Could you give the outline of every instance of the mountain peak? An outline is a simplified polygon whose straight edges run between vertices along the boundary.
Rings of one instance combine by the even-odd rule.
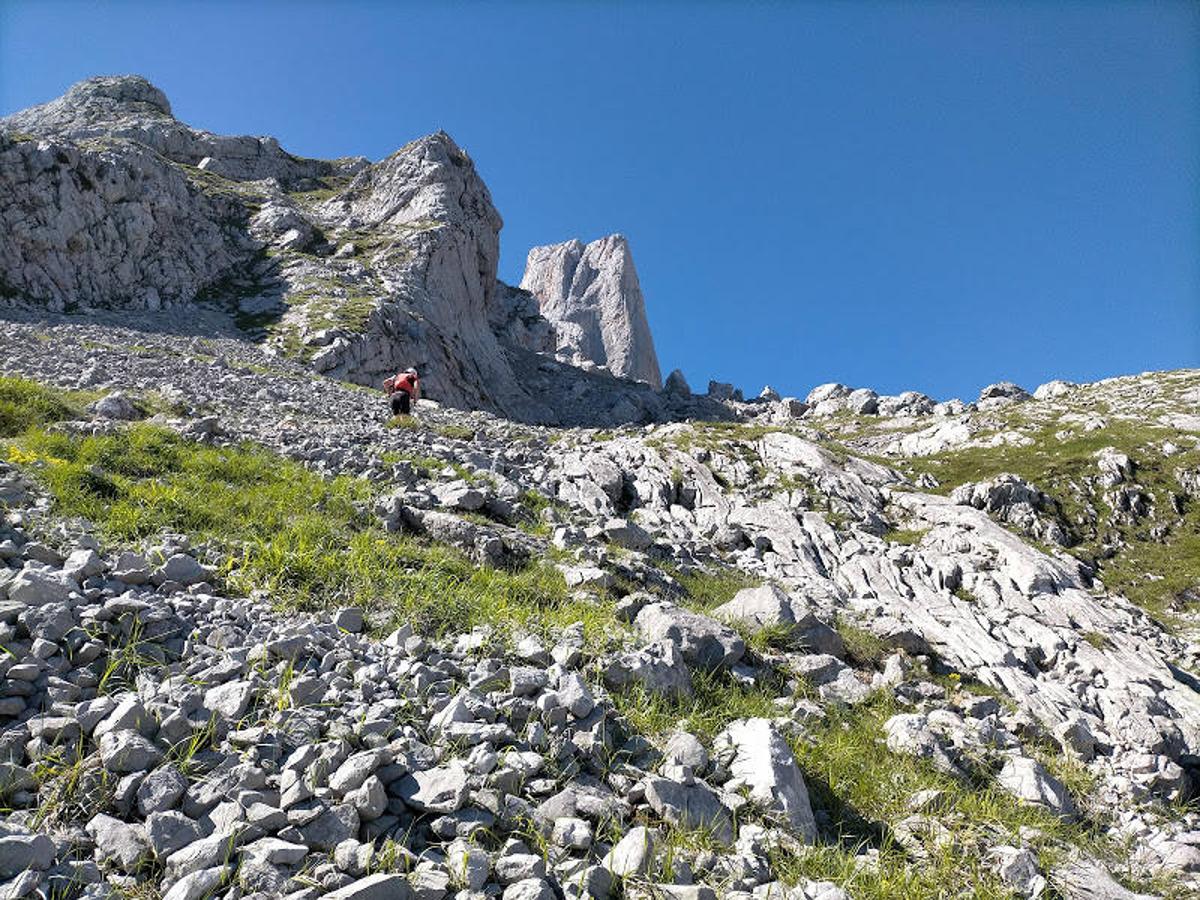
[[[74,84],[61,99],[65,102],[74,104],[95,103],[110,103],[114,108],[127,109],[148,108],[146,112],[155,112],[171,116],[172,112],[170,104],[164,92],[141,75],[96,76]]]

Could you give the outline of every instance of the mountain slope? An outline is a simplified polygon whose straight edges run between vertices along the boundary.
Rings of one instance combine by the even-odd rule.
[[[1197,890],[1195,783],[1200,724],[1200,646],[1188,640],[1194,614],[1180,606],[1165,627],[1064,550],[1030,540],[1011,504],[976,504],[973,491],[953,492],[952,453],[1032,453],[1044,424],[1084,431],[1100,399],[1155,398],[1108,415],[1144,432],[1131,457],[1168,442],[1187,471],[1200,434],[1189,400],[1200,381],[1197,372],[1144,374],[1037,399],[984,400],[951,414],[847,414],[828,405],[796,422],[770,423],[774,401],[733,405],[761,421],[673,424],[613,433],[523,426],[487,415],[424,407],[410,427],[390,428],[379,397],[306,372],[241,341],[146,335],[66,320],[56,324],[10,322],[0,345],[7,368],[65,388],[85,383],[93,394],[39,407],[67,421],[60,436],[10,425],[8,498],[24,516],[2,579],[33,579],[50,554],[85,547],[73,517],[85,514],[111,573],[122,551],[158,547],[182,530],[223,593],[254,589],[283,609],[357,606],[387,644],[334,636],[321,621],[286,611],[253,631],[192,599],[211,590],[94,575],[96,602],[165,604],[199,634],[221,633],[241,647],[308,636],[377,680],[372,690],[301,653],[293,663],[333,689],[334,706],[296,699],[282,709],[251,665],[176,661],[176,645],[163,644],[170,671],[202,678],[247,701],[244,726],[277,729],[300,716],[325,744],[354,716],[348,751],[371,752],[377,726],[420,784],[452,785],[452,812],[424,809],[402,771],[371,759],[394,810],[347,827],[340,857],[308,826],[267,828],[311,865],[333,865],[324,889],[373,877],[349,853],[413,887],[458,871],[442,859],[412,872],[385,860],[386,837],[413,852],[459,853],[451,822],[484,822],[514,843],[479,843],[479,878],[504,890],[519,856],[546,839],[546,864],[523,889],[578,895],[572,881],[591,865],[592,897],[620,869],[608,852],[625,837],[651,851],[623,880],[626,894],[739,897],[794,889],[793,896],[936,897],[969,885],[982,896],[1133,896],[1107,874],[1159,896],[1189,897]],[[238,849],[238,865],[214,866],[216,883],[260,871],[245,814],[229,807],[209,819]],[[310,739],[283,731],[278,756],[259,757],[265,805],[285,808],[286,761]],[[45,752],[35,741],[16,762],[38,775],[20,803],[51,802],[69,773],[33,763]],[[142,678],[139,688],[164,717],[146,738],[161,750],[170,746],[174,681]],[[123,388],[168,436],[106,418],[124,407],[112,397],[89,415],[78,405]],[[935,430],[976,447],[943,448],[940,463],[881,445]],[[203,454],[251,452],[247,440],[333,480],[310,482],[279,463]],[[303,803],[317,813],[373,804],[337,786]],[[152,820],[111,800],[90,811],[142,829]],[[242,733],[232,729],[204,746],[232,767]],[[31,699],[8,727],[49,728]],[[478,740],[502,759],[494,775],[474,770]],[[22,645],[38,620],[18,611],[13,636]],[[287,880],[301,867],[277,857],[270,877]],[[111,871],[143,871],[95,850]],[[172,862],[160,879],[166,890],[184,871]],[[1110,561],[1139,548],[1132,532]],[[1109,469],[1104,455],[1091,457],[1098,479]],[[1186,517],[1170,526],[1184,539],[1192,526]],[[525,813],[546,830],[521,830]],[[1066,525],[1080,509],[1062,501]],[[60,699],[53,714],[78,715]]]
[[[327,161],[296,158],[269,138],[219,136],[192,128],[174,118],[164,94],[137,76],[93,78],[72,87],[61,99],[0,119],[0,221],[7,235],[0,250],[0,291],[9,302],[71,312],[101,308],[141,313],[173,308],[176,321],[198,304],[227,312],[251,335],[322,372],[373,386],[402,366],[417,365],[429,396],[454,406],[486,409],[528,421],[647,421],[667,415],[672,402],[630,382],[612,382],[605,392],[589,390],[595,379],[557,367],[551,392],[526,357],[546,349],[545,326],[534,323],[513,291],[495,280],[501,219],[469,157],[444,132],[416,140],[375,165],[361,158]]]

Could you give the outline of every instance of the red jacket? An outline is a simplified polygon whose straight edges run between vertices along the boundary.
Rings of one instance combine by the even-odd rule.
[[[391,394],[402,390],[409,394],[413,399],[417,399],[419,395],[420,382],[418,377],[410,374],[400,373],[393,377],[386,379],[384,383],[384,389],[386,393]]]

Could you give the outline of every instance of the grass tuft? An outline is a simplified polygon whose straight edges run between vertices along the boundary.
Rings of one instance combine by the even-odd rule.
[[[72,403],[62,392],[55,391],[29,380],[13,377],[0,377],[0,437],[12,437],[33,426],[45,425],[75,417],[79,414],[79,404]]]

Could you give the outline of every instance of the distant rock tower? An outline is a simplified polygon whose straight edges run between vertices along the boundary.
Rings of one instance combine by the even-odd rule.
[[[585,245],[578,240],[533,248],[528,255],[526,270],[520,286],[537,297],[542,315],[551,322],[555,330],[558,350],[605,366],[615,375],[627,377],[661,388],[662,379],[637,275],[627,241],[622,235],[612,235]]]

